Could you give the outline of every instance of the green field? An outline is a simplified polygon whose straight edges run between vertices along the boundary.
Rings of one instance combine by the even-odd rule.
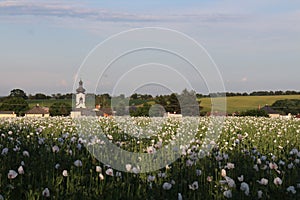
[[[227,111],[228,113],[232,113],[238,111],[243,111],[251,109],[255,109],[259,107],[260,106],[262,107],[266,105],[272,105],[275,101],[279,100],[290,99],[300,99],[300,95],[280,95],[276,96],[242,96],[228,97],[226,98],[227,102]],[[204,112],[210,111],[211,103],[211,99],[209,98],[200,98],[201,104],[202,107]],[[222,97],[217,98],[221,100]]]
[[[38,103],[39,105],[40,106],[45,107],[49,107],[54,103],[58,102],[62,102],[67,103],[71,105],[72,104],[72,100],[70,99],[49,99],[47,100],[27,100],[28,103],[30,108],[31,108],[37,105]]]

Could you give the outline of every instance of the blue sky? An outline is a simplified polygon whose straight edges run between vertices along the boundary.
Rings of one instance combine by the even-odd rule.
[[[75,79],[80,65],[91,50],[98,44],[112,35],[132,28],[151,27],[162,27],[176,30],[188,35],[205,47],[217,65],[222,76],[226,91],[249,92],[255,90],[300,90],[300,82],[299,78],[300,70],[300,1],[265,1],[255,0],[251,1],[209,0],[202,1],[162,0],[140,1],[135,0],[97,1],[71,1],[51,1],[21,0],[19,1],[0,1],[0,59],[1,79],[0,96],[7,95],[12,88],[22,88],[25,92],[33,94],[40,92],[49,94],[72,92]],[[199,79],[199,87],[193,88],[198,92],[207,92]],[[81,77],[88,87],[92,87],[88,77]],[[101,84],[98,92],[105,91]],[[126,91],[126,82],[122,84]],[[127,90],[131,90],[129,83]]]

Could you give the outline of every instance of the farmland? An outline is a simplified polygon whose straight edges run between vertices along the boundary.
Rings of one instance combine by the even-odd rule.
[[[300,199],[300,121],[296,119],[286,120],[246,117],[232,117],[226,118],[222,126],[211,127],[212,117],[190,117],[179,119],[118,117],[112,118],[86,118],[88,126],[81,126],[79,130],[78,122],[68,118],[57,117],[53,118],[19,118],[0,120],[0,198],[9,199],[157,199]],[[95,144],[101,147],[111,143],[121,149],[131,152],[155,155],[166,148],[175,152],[179,157],[162,168],[143,172],[148,163],[138,163],[128,160],[124,160],[124,170],[118,170],[96,159],[92,153],[88,151],[88,147]],[[114,160],[123,160],[115,153],[105,152],[105,156]],[[189,128],[185,125],[196,125],[197,129]],[[95,134],[99,127],[104,131],[99,134]]]

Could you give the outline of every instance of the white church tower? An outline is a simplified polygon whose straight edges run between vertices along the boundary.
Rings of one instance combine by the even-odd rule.
[[[76,91],[77,92],[76,95],[76,103],[75,107],[78,108],[86,108],[85,101],[86,98],[84,97],[86,96],[85,93],[86,90],[83,88],[83,84],[82,80],[81,81],[80,79],[79,86]]]

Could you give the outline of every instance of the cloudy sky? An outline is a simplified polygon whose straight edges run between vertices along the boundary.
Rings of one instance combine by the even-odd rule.
[[[0,1],[0,85],[0,96],[7,95],[12,88],[22,88],[25,92],[33,94],[40,92],[49,94],[72,92],[74,83],[79,77],[83,79],[87,88],[92,87],[93,83],[86,74],[78,74],[79,68],[91,51],[100,43],[111,36],[120,32],[135,28],[152,27],[159,27],[176,30],[187,35],[195,40],[205,48],[217,66],[226,90],[236,92],[249,92],[255,90],[300,90],[300,2],[291,0],[283,1],[269,1],[253,0],[249,1],[217,0],[154,0],[148,1],[134,0],[94,1],[90,0],[82,1],[54,1],[21,0],[17,1]],[[184,77],[180,72],[175,75],[166,71],[171,68],[156,65],[153,70],[159,71],[161,67],[160,75],[166,79],[173,80],[175,85],[181,85],[181,79],[174,80],[174,76]],[[127,79],[122,79],[122,93],[137,91],[137,87],[131,85],[129,80],[135,79],[132,73]],[[145,67],[151,61],[145,60],[144,72],[140,67],[135,73],[141,80],[143,75],[137,73],[144,73],[146,77],[157,76]],[[198,92],[203,93],[207,92],[205,81],[199,80],[198,86],[193,88]],[[98,86],[98,92],[110,91],[100,82]],[[118,74],[120,66],[116,66],[110,70],[110,74]],[[184,80],[196,80],[186,72]],[[156,90],[151,91],[151,87],[144,87],[151,93]],[[119,74],[123,78],[126,70]],[[209,80],[213,80],[213,77],[204,77]],[[130,61],[123,61],[130,66]],[[118,45],[111,48],[118,49]],[[106,55],[102,51],[102,57]]]

